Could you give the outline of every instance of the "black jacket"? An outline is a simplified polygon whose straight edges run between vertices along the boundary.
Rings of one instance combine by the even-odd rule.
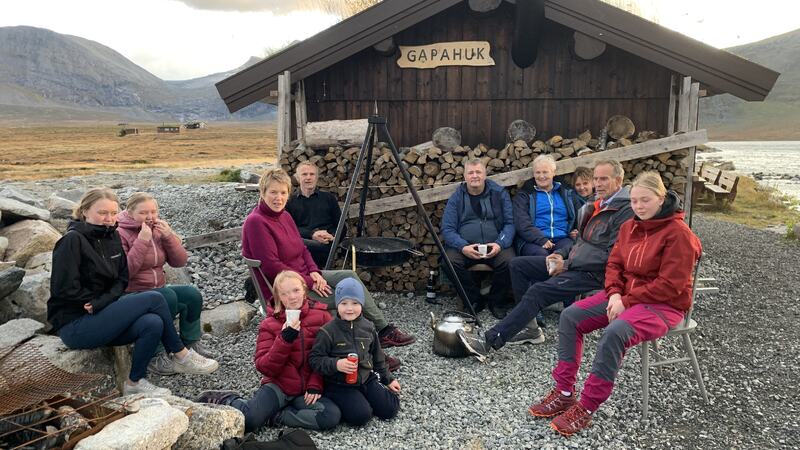
[[[53,253],[51,284],[50,289],[51,295],[47,303],[47,316],[55,331],[87,313],[84,307],[84,303],[90,303],[95,314],[123,295],[128,282],[128,272],[126,259],[116,227],[92,225],[85,222],[71,220],[67,232],[56,244]]]
[[[303,196],[299,189],[296,194],[292,195],[288,201],[285,209],[292,217],[301,235],[305,239],[311,239],[314,232],[320,230],[325,230],[332,235],[335,235],[337,226],[341,215],[341,210],[336,198],[332,193],[321,191],[317,188],[311,196],[307,197]]]
[[[345,374],[337,370],[336,365],[337,360],[344,358],[350,353],[358,353],[358,385],[365,383],[373,370],[380,378],[382,383],[387,385],[394,379],[387,369],[384,353],[380,346],[378,335],[373,324],[362,316],[353,321],[347,321],[336,318],[324,325],[317,334],[315,342],[309,357],[309,363],[314,371],[322,375],[327,383],[347,384],[345,380]]]

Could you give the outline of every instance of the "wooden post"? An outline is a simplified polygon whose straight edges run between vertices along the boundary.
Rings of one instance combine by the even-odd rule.
[[[684,132],[689,131],[690,93],[691,87],[691,77],[684,77],[680,85],[680,92],[678,100],[678,108],[677,131],[682,131]]]
[[[286,70],[283,74],[278,76],[278,112],[277,123],[278,145],[278,151],[277,160],[278,164],[284,151],[288,151],[291,140],[291,76],[290,71]]]
[[[668,120],[667,124],[666,135],[672,135],[675,131],[675,123],[676,101],[676,74],[671,75],[669,98]]]
[[[684,161],[687,168],[686,185],[684,192],[684,208],[687,224],[691,227],[692,221],[693,207],[692,200],[694,196],[694,175],[696,160],[696,146],[689,147],[689,153]],[[691,84],[689,92],[689,99],[688,130],[691,131],[697,130],[698,126],[699,102],[699,83],[695,82]]]
[[[305,143],[305,139],[304,128],[307,122],[306,97],[305,99],[304,81],[301,80],[295,84],[295,117],[297,138],[300,142]]]

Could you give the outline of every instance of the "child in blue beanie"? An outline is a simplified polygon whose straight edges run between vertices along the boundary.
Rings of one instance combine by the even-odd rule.
[[[357,426],[366,424],[373,415],[383,420],[388,420],[394,417],[399,409],[399,398],[400,384],[388,371],[385,361],[385,356],[379,344],[378,335],[373,324],[362,316],[362,308],[364,304],[364,290],[361,284],[353,278],[346,278],[337,284],[335,291],[335,299],[338,317],[320,328],[308,360],[311,367],[325,378],[325,396],[333,401],[341,410],[342,421],[350,425]],[[346,375],[357,372],[357,378],[354,384],[347,383]],[[358,354],[358,362],[348,361],[347,356],[351,353]]]

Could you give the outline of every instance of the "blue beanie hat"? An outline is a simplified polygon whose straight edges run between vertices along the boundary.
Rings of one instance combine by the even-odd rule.
[[[363,306],[364,306],[365,302],[364,288],[357,280],[351,277],[352,278],[346,278],[337,284],[335,290],[335,301],[337,306],[345,299],[355,300]]]

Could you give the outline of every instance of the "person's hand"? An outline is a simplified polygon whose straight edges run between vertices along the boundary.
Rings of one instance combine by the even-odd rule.
[[[336,361],[336,366],[337,370],[342,373],[349,374],[353,373],[357,370],[358,366],[358,362],[351,361],[346,358],[342,358]]]
[[[500,245],[496,243],[491,243],[487,244],[489,250],[485,258],[492,258],[498,254],[499,254],[502,249]]]
[[[321,230],[323,233],[323,238],[325,239],[325,243],[329,243],[333,241],[335,236],[331,234],[325,230]]]
[[[312,272],[310,275],[314,283],[311,289],[321,297],[326,297],[330,295],[332,291],[326,280],[322,276],[319,272]]]
[[[162,237],[168,237],[175,234],[171,227],[166,221],[160,219],[155,223],[154,228],[161,233]]]
[[[611,322],[617,318],[625,309],[625,307],[622,301],[620,294],[612,294],[609,300],[606,311],[609,322]]]
[[[298,331],[300,331],[301,325],[299,320],[296,320],[290,323],[285,321],[281,329],[282,330],[288,327],[290,327]]]
[[[574,230],[573,230],[569,233],[569,237],[574,240],[577,238],[578,234],[578,230],[576,229]]]
[[[473,244],[467,244],[469,245],[463,247],[462,250],[462,254],[468,258],[476,260],[482,258],[480,253],[479,253],[477,249],[477,245]]]
[[[321,394],[314,394],[307,392],[304,395],[304,400],[306,405],[313,405],[321,396]]]
[[[556,276],[565,271],[565,266],[563,258],[560,254],[554,253],[547,256],[545,260],[548,269],[548,273],[552,276]],[[550,265],[554,265],[552,269]]]
[[[93,314],[93,307],[90,302],[89,304],[88,302],[84,304],[83,307],[89,314]]]
[[[395,393],[399,393],[401,389],[400,383],[395,379],[387,385],[390,391],[394,392]]]
[[[329,233],[325,230],[316,230],[312,235],[312,240],[325,244],[329,242],[332,238]],[[328,238],[331,237],[331,239]]]
[[[548,250],[553,248],[554,247],[554,243],[550,240],[546,240],[548,241],[546,243],[542,245],[543,248]]]
[[[152,238],[152,229],[146,223],[142,223],[140,231],[138,235],[138,238],[144,241],[148,241],[149,242]]]

